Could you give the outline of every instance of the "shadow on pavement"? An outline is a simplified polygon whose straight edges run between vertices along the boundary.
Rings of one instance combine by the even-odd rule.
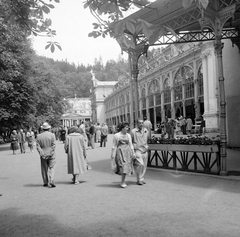
[[[10,143],[6,143],[4,144],[0,144],[0,153],[2,151],[6,151],[11,150],[10,145]]]
[[[20,210],[13,208],[8,208],[10,209],[1,210],[0,217],[1,221],[0,232],[0,236],[3,237],[9,236],[14,237],[25,236],[23,237],[40,236],[87,236],[87,233],[84,234],[80,229],[80,227],[76,229],[71,229],[67,226],[65,227],[59,223],[57,223],[56,219],[52,216],[48,215],[22,214]]]
[[[42,187],[44,185],[40,184],[25,184],[24,187]]]
[[[187,237],[191,236],[206,236],[211,237],[215,236],[234,237],[239,235],[239,228],[235,228],[230,230],[229,225],[222,225],[223,219],[215,220],[215,225],[219,226],[216,229],[214,225],[209,225],[206,229],[206,223],[212,219],[199,211],[198,216],[196,220],[196,214],[192,211],[173,213],[164,211],[152,210],[149,212],[144,212],[145,206],[142,210],[138,208],[133,210],[126,210],[125,213],[121,212],[122,216],[118,214],[119,209],[105,210],[101,216],[93,216],[88,213],[81,213],[81,208],[76,207],[75,212],[62,224],[55,215],[37,214],[23,214],[20,209],[12,208],[2,210],[0,214],[1,221],[0,232],[1,237],[9,236],[14,237],[25,236],[23,237],[42,236],[64,236],[73,237],[78,236],[82,237],[97,236],[102,237],[109,236],[124,236],[144,237],[149,236],[154,237],[183,236]],[[195,224],[191,226],[192,222]]]
[[[176,185],[183,186],[189,186],[197,188],[212,189],[225,191],[227,192],[240,193],[240,189],[238,187],[240,184],[240,180],[225,179],[215,175],[207,175],[203,174],[186,172],[187,173],[171,170],[167,171],[165,170],[154,168],[148,168],[145,177],[147,184],[151,184],[151,180],[156,181],[168,183],[172,183]],[[93,161],[89,163],[92,165],[94,171],[108,173],[112,173],[110,166],[110,159],[104,159],[106,160]],[[107,184],[101,186],[108,187],[114,187],[114,184]],[[120,181],[120,175],[119,177],[119,183]],[[135,175],[132,176],[135,178]]]
[[[108,188],[115,188],[119,189],[119,185],[120,181],[119,183],[114,183],[104,184],[96,185],[97,187]]]

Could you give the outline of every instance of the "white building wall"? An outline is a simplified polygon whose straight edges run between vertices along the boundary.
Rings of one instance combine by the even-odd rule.
[[[114,86],[117,82],[118,81],[104,81],[104,82],[96,80],[95,94],[96,96],[96,104],[97,122],[99,122],[101,124],[106,122],[106,118],[104,101],[107,96],[113,92]]]
[[[206,123],[207,132],[208,131],[218,131],[219,129],[219,107],[217,98],[218,96],[217,80],[216,57],[214,50],[214,43],[212,42],[207,42],[209,43],[204,43],[202,49],[202,56],[201,54],[203,64],[203,68],[204,90],[204,112],[203,117]]]
[[[233,48],[231,40],[226,40],[222,42],[224,42],[223,55],[223,65],[224,69],[225,87],[226,100],[227,120],[227,134],[228,146],[233,147],[240,147],[240,90],[240,56],[239,49],[235,44]]]

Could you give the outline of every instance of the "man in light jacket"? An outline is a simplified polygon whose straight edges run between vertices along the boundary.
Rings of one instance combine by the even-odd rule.
[[[50,132],[51,126],[46,122],[42,124],[42,128],[43,132],[37,136],[37,144],[36,142],[38,153],[39,151],[41,162],[41,169],[43,181],[43,186],[46,187],[52,187],[52,188],[56,187],[55,183],[54,182],[54,178],[56,159],[56,153],[55,155],[56,143],[55,136],[54,134]]]

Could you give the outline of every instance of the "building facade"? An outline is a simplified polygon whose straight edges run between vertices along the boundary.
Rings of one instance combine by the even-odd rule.
[[[90,121],[91,119],[92,110],[91,109],[91,102],[90,98],[77,98],[75,95],[75,98],[68,98],[64,100],[65,106],[65,112],[62,116],[61,118],[61,122],[63,127],[70,127],[74,125],[77,125],[81,123],[81,121]]]
[[[93,80],[91,92],[92,94],[91,100],[92,104],[92,120],[95,124],[97,122],[101,124],[106,122],[105,109],[104,101],[106,97],[108,97],[113,92],[115,84],[118,82],[116,81],[100,81],[95,77],[95,73],[92,72],[92,82]]]
[[[123,83],[110,95],[105,100],[106,113],[105,114],[107,123],[116,125],[120,122],[126,121],[130,122],[131,110],[134,110],[134,104],[139,102],[139,117],[142,118],[145,114],[149,118],[155,128],[157,123],[160,123],[166,117],[175,119],[181,115],[185,117],[191,117],[194,122],[200,119],[204,121],[206,132],[219,132],[219,86],[218,77],[217,58],[214,47],[214,42],[191,43],[174,45],[167,46],[169,47],[156,49],[153,57],[143,64],[139,66],[138,87],[139,101],[137,102],[132,99],[133,92],[130,83]],[[227,107],[228,146],[240,147],[240,136],[236,129],[239,125],[240,111],[240,87],[239,82],[240,69],[239,65],[240,61],[238,46],[233,46],[231,40],[224,40],[223,56]]]

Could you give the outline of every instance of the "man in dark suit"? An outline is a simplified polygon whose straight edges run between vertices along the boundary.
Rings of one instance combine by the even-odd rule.
[[[43,186],[46,187],[52,187],[52,188],[56,187],[55,183],[54,182],[54,175],[56,160],[55,147],[56,149],[56,142],[54,134],[50,132],[51,126],[50,126],[47,122],[43,123],[42,128],[43,132],[37,136],[37,144],[36,142],[38,153],[39,151],[41,162],[41,169],[43,181]]]

